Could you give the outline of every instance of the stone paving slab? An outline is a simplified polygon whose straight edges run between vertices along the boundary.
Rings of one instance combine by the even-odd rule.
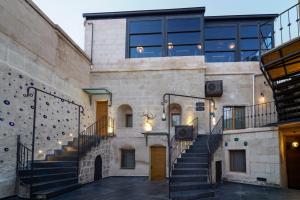
[[[145,177],[110,177],[94,183],[88,184],[72,192],[54,198],[51,200],[168,200],[168,185],[167,181],[161,182],[151,182]],[[283,189],[242,184],[225,182],[216,189],[216,197],[211,199],[218,200],[300,200],[300,190]],[[19,198],[11,198],[8,200],[16,200]]]

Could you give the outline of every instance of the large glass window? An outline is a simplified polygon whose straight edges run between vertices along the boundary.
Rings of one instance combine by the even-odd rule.
[[[200,18],[181,18],[179,19],[168,19],[167,26],[167,38],[168,52],[168,56],[191,56],[200,55],[201,53],[202,47],[201,30],[201,26]]]
[[[163,56],[163,31],[162,20],[143,20],[139,21],[131,21],[129,24],[129,57],[133,58],[152,57],[159,57]]]
[[[260,44],[258,34],[259,33],[258,29],[258,25],[241,25],[240,28],[240,53],[241,61],[258,61],[259,59],[259,46]]]
[[[201,22],[201,17],[185,17],[175,18],[163,17],[160,19],[138,20],[129,20],[128,31],[128,56],[131,58],[155,57],[170,56],[194,56],[202,54]]]
[[[217,27],[206,27],[205,30],[205,53],[206,61],[209,62],[232,62],[236,61],[236,55],[235,53],[237,44],[236,43],[237,31],[237,27],[235,26],[219,26]]]

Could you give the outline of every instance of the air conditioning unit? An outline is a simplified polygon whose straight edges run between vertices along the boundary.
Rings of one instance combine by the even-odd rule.
[[[193,126],[175,126],[175,137],[176,141],[193,141]]]
[[[208,97],[221,97],[223,93],[223,81],[221,80],[216,80],[214,81],[206,81],[205,84],[205,96]]]

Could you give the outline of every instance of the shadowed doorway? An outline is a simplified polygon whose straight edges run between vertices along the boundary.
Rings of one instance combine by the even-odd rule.
[[[94,171],[95,169],[94,176],[94,181],[98,181],[98,180],[102,179],[102,160],[100,155],[96,157],[95,162],[95,167]]]

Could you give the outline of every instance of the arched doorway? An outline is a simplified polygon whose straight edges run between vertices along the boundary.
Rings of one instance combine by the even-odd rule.
[[[95,164],[94,168],[95,166],[94,173],[94,181],[98,181],[98,180],[102,179],[102,159],[100,155],[98,155],[95,160]]]

